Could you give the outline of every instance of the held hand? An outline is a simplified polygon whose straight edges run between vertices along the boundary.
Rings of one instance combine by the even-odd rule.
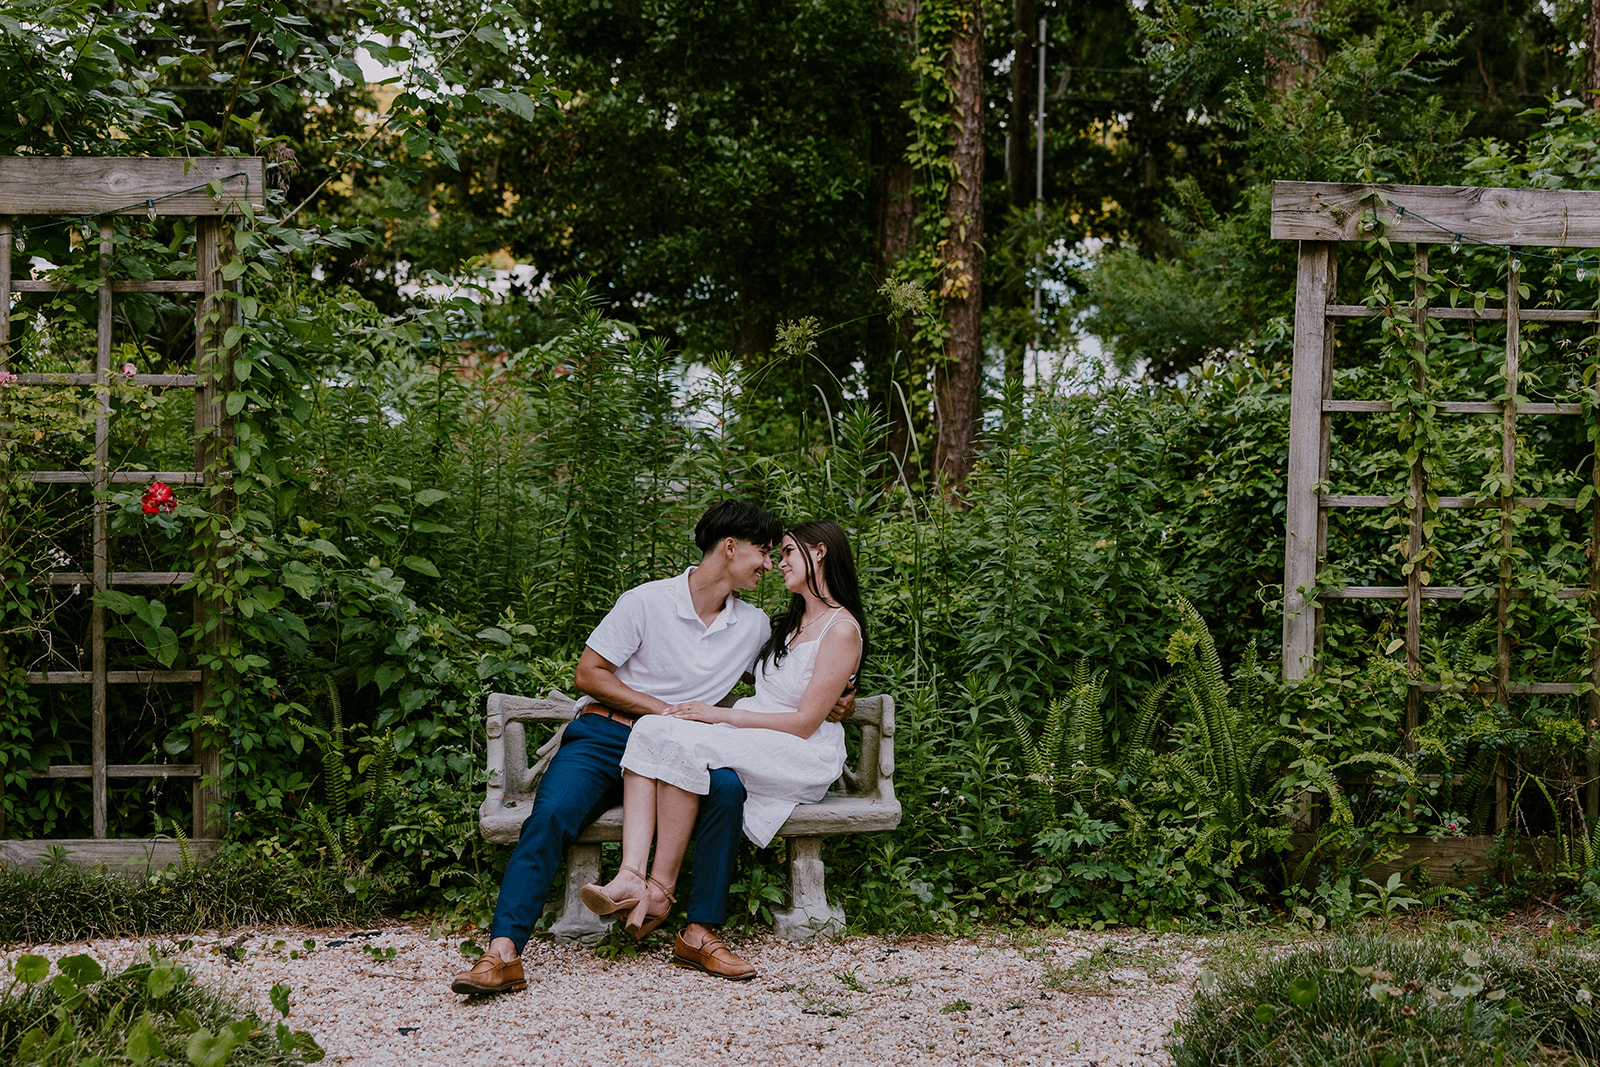
[[[827,722],[839,722],[849,718],[855,713],[856,700],[854,684],[846,689],[827,716]]]
[[[698,701],[691,701],[669,706],[661,713],[668,716],[709,723],[727,722],[727,709],[711,705]]]

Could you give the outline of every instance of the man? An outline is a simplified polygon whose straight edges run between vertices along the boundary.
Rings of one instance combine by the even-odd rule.
[[[541,782],[504,876],[486,953],[471,969],[453,976],[452,990],[459,993],[497,993],[526,987],[520,954],[534,928],[566,849],[591,822],[621,799],[621,761],[633,720],[687,700],[717,703],[748,673],[771,629],[761,610],[737,598],[736,591],[753,590],[772,566],[770,553],[783,528],[774,514],[750,503],[725,501],[710,507],[694,529],[702,563],[673,578],[647,583],[626,592],[590,636],[577,667],[578,710]],[[708,973],[737,980],[753,977],[756,970],[729,950],[715,930],[726,918],[727,894],[742,833],[744,789],[735,772],[713,769],[709,792],[701,801],[696,826],[686,926],[674,945],[674,958]],[[853,697],[847,697],[833,715],[837,720],[853,711]]]

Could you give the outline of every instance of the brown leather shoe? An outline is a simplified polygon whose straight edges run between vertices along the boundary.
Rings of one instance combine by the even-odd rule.
[[[451,983],[452,991],[459,994],[492,994],[525,989],[527,984],[520,956],[509,962],[503,961],[495,952],[487,952],[468,970],[456,974]]]
[[[681,932],[675,940],[672,961],[675,966],[696,969],[715,976],[736,981],[750,980],[757,976],[757,971],[751,964],[734,954],[717,934],[708,931],[699,947],[688,946]]]

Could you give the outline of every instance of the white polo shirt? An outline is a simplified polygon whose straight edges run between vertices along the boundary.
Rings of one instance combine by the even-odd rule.
[[[708,627],[694,610],[688,579],[695,566],[674,577],[645,583],[624,593],[587,639],[587,646],[616,667],[615,676],[632,690],[672,703],[695,701],[714,703],[729,693],[744,674],[752,669],[757,655],[770,634],[770,621],[763,611],[730,593],[716,619]],[[576,704],[580,710],[595,699],[585,694]]]

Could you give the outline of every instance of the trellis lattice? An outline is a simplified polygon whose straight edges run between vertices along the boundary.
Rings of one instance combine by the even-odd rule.
[[[23,366],[13,381],[41,388],[93,388],[94,449],[88,470],[30,470],[24,477],[33,483],[87,488],[92,570],[51,572],[50,585],[86,587],[96,594],[114,587],[172,588],[189,582],[194,571],[124,571],[116,569],[107,530],[107,495],[112,486],[162,481],[170,485],[205,486],[217,477],[232,431],[223,403],[232,376],[222,335],[237,306],[222,299],[225,263],[231,254],[228,217],[246,204],[260,209],[265,163],[259,158],[14,158],[0,161],[0,371],[14,367],[11,330],[15,302],[26,294],[91,293],[96,297],[94,373],[30,373]],[[193,779],[192,837],[198,853],[210,852],[220,839],[219,752],[202,736],[194,740],[194,763],[108,763],[108,687],[130,685],[191,685],[196,709],[205,705],[213,681],[206,670],[115,670],[108,654],[106,608],[93,603],[81,670],[29,670],[26,683],[41,686],[87,686],[90,691],[90,764],[51,765],[41,777],[90,781],[92,839],[0,841],[0,860],[23,862],[52,846],[66,849],[73,862],[118,864],[131,859],[162,862],[174,853],[143,840],[108,838],[107,794],[113,780],[165,778]],[[113,407],[106,383],[111,379],[116,296],[130,293],[193,294],[196,301],[194,366],[189,374],[133,374],[132,383],[154,388],[194,390],[194,462],[191,471],[114,471],[110,448]],[[113,277],[115,220],[118,215],[193,219],[192,276],[152,279]],[[84,226],[86,241],[98,229],[99,280],[85,286],[17,274],[18,238],[64,225]],[[199,622],[213,607],[197,596],[194,615]]]
[[[1404,495],[1327,493],[1335,414],[1380,413],[1395,410],[1391,401],[1334,397],[1335,336],[1342,322],[1398,313],[1411,317],[1419,357],[1427,342],[1427,321],[1504,322],[1503,400],[1428,399],[1441,414],[1494,416],[1500,420],[1499,480],[1508,489],[1492,496],[1438,496],[1432,505],[1441,510],[1487,508],[1499,510],[1499,572],[1494,589],[1496,647],[1494,697],[1503,704],[1513,695],[1585,694],[1589,721],[1600,714],[1600,589],[1600,491],[1589,506],[1588,585],[1559,589],[1556,598],[1589,600],[1588,682],[1513,680],[1509,617],[1512,601],[1524,596],[1513,564],[1514,512],[1528,507],[1576,508],[1578,498],[1518,496],[1518,417],[1529,415],[1585,417],[1585,403],[1530,402],[1519,391],[1522,325],[1529,323],[1600,323],[1597,310],[1523,307],[1519,290],[1523,257],[1568,259],[1574,250],[1600,248],[1600,191],[1275,182],[1271,237],[1300,241],[1293,346],[1284,585],[1283,668],[1287,679],[1300,680],[1319,668],[1325,601],[1360,599],[1405,600],[1404,645],[1409,678],[1406,711],[1407,746],[1419,724],[1422,696],[1442,686],[1422,681],[1422,613],[1426,602],[1464,599],[1474,591],[1466,587],[1429,584],[1419,563],[1423,550],[1427,477],[1420,457],[1410,463]],[[1405,585],[1328,586],[1319,582],[1328,551],[1328,518],[1334,509],[1393,508],[1401,502],[1408,506]],[[1337,302],[1340,244],[1372,242],[1382,236],[1390,245],[1412,244],[1413,298],[1399,310]],[[1430,246],[1465,244],[1503,254],[1506,282],[1503,306],[1431,307],[1424,279],[1429,273]],[[1600,810],[1600,776],[1591,739],[1585,805],[1591,820]],[[1496,776],[1496,823],[1508,822],[1508,783],[1504,762]],[[1595,272],[1595,257],[1577,257],[1578,279]],[[1429,386],[1418,358],[1416,388],[1425,394]],[[1591,484],[1600,490],[1600,465],[1590,459]]]

